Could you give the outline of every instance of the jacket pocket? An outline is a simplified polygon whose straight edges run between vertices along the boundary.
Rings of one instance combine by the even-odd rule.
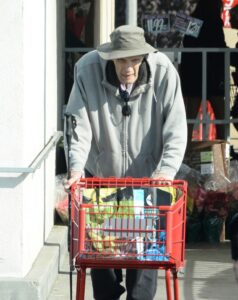
[[[111,152],[107,152],[103,151],[105,152],[101,152],[97,157],[95,161],[97,176],[108,177],[113,176],[117,177],[121,177],[123,176],[122,171],[122,158],[120,153]]]
[[[157,166],[157,165],[152,155],[153,154],[139,154],[136,158],[132,160],[130,157],[129,167],[127,173],[128,176],[139,177],[151,177],[152,173],[153,173]]]

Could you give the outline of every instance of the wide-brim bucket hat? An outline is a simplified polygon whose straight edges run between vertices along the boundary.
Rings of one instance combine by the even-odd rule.
[[[98,46],[97,50],[100,56],[105,60],[110,60],[128,57],[143,55],[153,52],[158,51],[156,49],[146,42],[143,29],[139,27],[130,25],[124,25],[115,29],[110,35],[111,42],[105,43]]]

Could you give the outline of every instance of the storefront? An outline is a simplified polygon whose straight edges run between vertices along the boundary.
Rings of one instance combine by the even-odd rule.
[[[217,222],[217,230],[222,230],[222,225],[229,213],[228,197],[232,207],[232,214],[236,205],[236,180],[229,185],[229,168],[237,177],[235,163],[230,164],[230,154],[229,149],[231,144],[237,151],[237,132],[233,126],[230,111],[237,96],[237,87],[231,74],[235,71],[234,63],[235,59],[234,40],[230,38],[230,33],[236,36],[238,28],[233,21],[234,17],[233,10],[237,8],[238,1],[234,0],[229,1],[224,0],[224,6],[219,8],[219,1],[199,1],[173,0],[175,1],[138,0],[137,11],[138,11],[137,24],[145,29],[147,41],[155,47],[166,53],[171,59],[180,73],[187,110],[187,117],[190,130],[191,147],[184,161],[191,170],[186,175],[182,169],[180,175],[192,180],[190,194],[197,200],[190,200],[197,213],[197,209],[207,216],[213,211],[213,219],[205,218],[203,221],[206,233],[211,226],[209,222]],[[65,56],[66,60],[65,95],[66,104],[73,81],[73,67],[77,59],[86,52],[91,50],[101,42],[107,41],[110,33],[114,26],[114,19],[116,27],[126,23],[128,1],[108,1],[106,5],[101,1],[88,1],[66,1],[66,43]],[[111,10],[112,22],[102,37],[100,27],[94,26],[99,18],[102,22],[106,17],[106,7]],[[191,152],[199,156],[206,157],[195,168],[191,160]],[[220,207],[212,207],[211,198],[222,198],[219,203],[214,203]],[[194,189],[203,196],[194,196]],[[100,2],[100,8],[94,6]],[[195,217],[203,218],[203,214]],[[219,233],[215,238],[220,239]],[[200,230],[202,225],[199,219]],[[205,201],[205,193],[208,199]]]

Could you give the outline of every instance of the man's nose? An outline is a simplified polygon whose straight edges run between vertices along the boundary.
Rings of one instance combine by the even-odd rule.
[[[126,66],[125,66],[127,70],[133,67],[133,66],[131,62],[126,63]]]

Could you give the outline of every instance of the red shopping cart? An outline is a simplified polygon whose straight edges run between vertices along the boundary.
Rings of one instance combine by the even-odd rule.
[[[85,277],[87,268],[156,269],[165,269],[167,300],[172,300],[172,293],[170,275],[173,274],[173,292],[175,300],[179,300],[178,271],[184,264],[186,207],[186,198],[187,186],[185,181],[178,180],[161,182],[148,178],[92,178],[82,179],[72,187],[70,256],[71,266],[77,270],[76,300],[83,300],[85,292]],[[169,196],[164,200],[160,198],[163,193]]]

